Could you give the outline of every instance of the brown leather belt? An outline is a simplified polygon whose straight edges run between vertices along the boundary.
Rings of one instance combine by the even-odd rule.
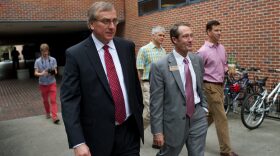
[[[204,80],[203,82],[205,83],[209,83],[217,85],[219,85],[223,86],[223,83],[219,82],[212,82]]]
[[[149,80],[142,80],[142,82],[149,82]]]

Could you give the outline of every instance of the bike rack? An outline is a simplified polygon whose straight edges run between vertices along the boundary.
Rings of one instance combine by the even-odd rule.
[[[271,109],[274,111],[270,111],[267,116],[268,117],[273,119],[277,119],[280,120],[280,99],[278,99],[273,107]]]

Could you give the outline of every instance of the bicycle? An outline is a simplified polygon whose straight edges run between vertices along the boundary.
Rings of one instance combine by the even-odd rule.
[[[252,67],[247,69],[245,68],[239,68],[237,72],[240,78],[237,80],[232,76],[228,74],[228,72],[227,71],[225,75],[224,90],[224,108],[227,115],[230,111],[231,109],[234,113],[238,113],[237,108],[240,104],[241,106],[243,101],[247,95],[248,94],[255,92],[256,88],[255,90],[254,84],[253,82],[249,80],[248,71],[258,71],[261,69]],[[254,80],[256,77],[257,76],[254,76]]]
[[[264,87],[260,87],[263,88],[258,92],[252,94],[247,97],[241,109],[241,118],[242,122],[246,128],[250,129],[250,130],[258,128],[262,123],[264,119],[271,109],[274,104],[275,106],[275,104],[280,93],[280,82],[278,82],[270,93],[268,95],[268,91]],[[265,85],[265,81],[257,81],[258,85],[263,86]],[[271,71],[276,72],[280,72],[280,69],[276,69],[274,70],[269,70],[271,73]],[[273,99],[270,98],[273,97]]]

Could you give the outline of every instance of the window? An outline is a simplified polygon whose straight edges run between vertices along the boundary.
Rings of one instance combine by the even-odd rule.
[[[159,10],[159,1],[157,0],[143,0],[138,2],[139,13],[144,13],[151,12]]]
[[[161,8],[172,8],[176,6],[181,4],[185,4],[186,2],[186,0],[161,0]]]
[[[180,6],[187,5],[194,3],[199,3],[197,2],[206,1],[204,0],[138,0],[138,6],[139,14],[140,16],[145,14],[157,11],[166,10],[166,9],[175,8]]]

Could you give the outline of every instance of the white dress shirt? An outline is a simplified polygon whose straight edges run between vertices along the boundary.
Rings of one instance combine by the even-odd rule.
[[[131,114],[129,106],[128,101],[127,93],[124,80],[123,73],[121,65],[113,40],[112,40],[107,44],[109,47],[109,51],[112,57],[116,70],[117,74],[120,84],[124,98],[126,113],[126,118],[128,118]],[[101,42],[92,34],[92,38],[95,44],[95,46],[98,52],[102,65],[106,75],[107,76],[106,66],[105,63],[104,55],[104,51],[103,46],[105,45]]]
[[[189,62],[189,67],[191,74],[193,89],[194,96],[194,100],[195,104],[197,104],[201,101],[199,95],[198,97],[197,89],[196,76],[193,68],[192,63],[188,55],[187,56],[186,58]],[[174,55],[177,63],[181,78],[182,81],[184,86],[185,86],[186,80],[185,76],[185,72],[184,68],[185,64],[183,61],[185,58],[178,53],[177,53],[175,49],[174,48],[173,53]],[[184,89],[185,91],[185,87],[183,87]]]
[[[125,86],[123,74],[119,58],[113,41],[112,40],[107,44],[109,47],[109,51],[112,57],[115,67],[120,84],[124,98],[126,113],[126,120],[130,115],[131,114],[128,102],[127,92]],[[107,79],[108,80],[106,68],[104,56],[104,51],[103,46],[105,45],[101,42],[92,34],[92,38],[95,44],[95,46],[98,52],[102,65],[106,75]],[[86,143],[83,143],[85,142],[78,144],[72,147],[74,148],[74,149]],[[117,122],[116,125],[118,124]]]

